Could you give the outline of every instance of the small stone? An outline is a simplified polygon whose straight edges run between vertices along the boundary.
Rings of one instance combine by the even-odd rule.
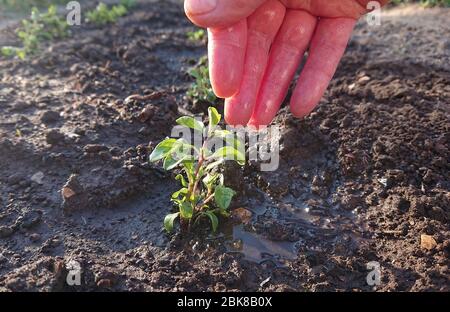
[[[356,209],[358,207],[363,206],[364,202],[363,198],[361,196],[353,195],[347,195],[342,198],[341,203],[344,209],[349,210],[349,211],[352,210]]]
[[[9,226],[0,226],[0,238],[6,238],[11,236],[14,232],[14,228],[13,228]]]
[[[71,188],[67,187],[63,187],[62,190],[62,195],[64,199],[67,199],[75,195],[76,195],[75,190],[74,192]]]
[[[22,228],[27,229],[32,227],[36,225],[41,222],[42,218],[42,211],[36,210],[30,210],[32,211],[27,211],[24,215],[19,217],[16,221],[16,225],[21,227]]]
[[[72,174],[69,178],[65,185],[61,188],[61,195],[63,199],[63,203],[62,206],[64,210],[68,211],[72,211],[81,208],[85,208],[89,206],[89,200],[84,188],[81,184],[78,178],[79,176],[76,174]]]
[[[46,133],[46,142],[51,145],[56,145],[64,141],[65,135],[58,131],[59,130],[52,129]]]
[[[84,147],[84,151],[87,153],[98,153],[102,151],[107,151],[108,149],[108,147],[104,145],[98,144],[88,144]]]
[[[145,122],[153,117],[155,113],[155,107],[152,105],[148,105],[139,113],[138,117],[137,117],[140,122]]]
[[[43,184],[44,173],[40,171],[38,172],[37,172],[30,178],[31,180],[32,181],[38,184]]]
[[[434,249],[437,245],[437,243],[435,239],[430,235],[422,234],[421,237],[421,247],[424,249],[430,250]]]
[[[357,81],[359,83],[364,83],[371,80],[372,79],[368,76],[364,76],[360,77]]]
[[[23,179],[23,176],[19,174],[14,174],[9,177],[8,178],[7,180],[8,184],[13,185],[19,184]]]
[[[234,209],[231,214],[232,214],[233,219],[239,222],[240,223],[246,224],[249,223],[252,217],[252,212],[247,209],[243,208],[236,208],[238,209]]]
[[[33,242],[39,242],[37,241],[41,240],[41,235],[37,233],[34,233],[30,235],[30,241]]]
[[[45,111],[41,114],[40,119],[40,121],[45,124],[47,125],[58,121],[61,117],[59,113],[54,111]]]

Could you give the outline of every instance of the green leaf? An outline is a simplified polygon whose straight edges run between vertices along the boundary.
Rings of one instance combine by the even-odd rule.
[[[213,185],[218,178],[219,176],[219,174],[207,174],[203,180],[203,182],[209,191],[210,190],[211,190],[213,186]]]
[[[173,155],[175,159],[182,159],[180,158],[186,159],[185,155],[192,159],[192,150],[194,150],[194,156],[196,152],[197,153],[198,153],[193,145],[189,144],[182,138],[180,138],[174,143],[172,149],[168,152]]]
[[[191,157],[187,155],[179,159],[175,159],[172,155],[167,155],[165,159],[163,164],[163,168],[168,171],[173,169],[179,165],[185,160],[190,158]]]
[[[165,217],[164,221],[164,225],[165,229],[169,232],[171,232],[173,231],[174,223],[175,219],[181,214],[178,212],[176,213],[170,214]]]
[[[222,164],[224,161],[224,159],[220,159],[211,163],[206,166],[206,171],[208,172]]]
[[[211,107],[208,108],[209,126],[209,133],[211,133],[220,121],[221,120],[221,116],[216,109],[217,108]]]
[[[238,149],[242,146],[241,140],[236,136],[236,134],[230,131],[226,130],[217,130],[215,131],[214,132],[214,136],[217,137],[224,138],[228,146]]]
[[[179,118],[175,121],[180,125],[185,126],[192,129],[199,131],[203,131],[204,126],[203,123],[197,120],[193,117],[188,116],[184,116]]]
[[[187,183],[185,180],[184,176],[182,174],[178,174],[175,178],[177,180],[181,182],[179,183],[181,183],[183,187],[187,187],[188,184]]]
[[[180,195],[186,195],[188,191],[189,190],[185,187],[177,191],[172,194],[172,199],[178,199]]]
[[[185,161],[184,163],[183,161],[184,171],[185,171],[189,181],[189,183],[193,183],[194,177],[195,172],[194,165],[193,161]]]
[[[221,214],[222,216],[227,218],[231,216],[231,213],[226,210],[222,209],[219,209],[220,216]]]
[[[217,137],[225,138],[226,137],[232,135],[232,132],[228,130],[224,130],[220,129],[219,131],[219,129],[214,131],[214,136]]]
[[[187,202],[183,202],[180,206],[180,212],[181,218],[186,219],[191,219],[193,215],[193,208],[191,204]]]
[[[229,160],[233,160],[237,162],[238,164],[243,165],[245,164],[245,156],[238,150],[233,147],[229,146],[225,146],[227,147],[223,147],[218,150],[213,154],[212,158],[218,159],[223,158]]]
[[[219,185],[219,186],[216,187],[214,195],[215,201],[218,207],[225,210],[230,206],[232,198],[236,193],[235,191],[230,188]]]
[[[150,162],[155,162],[160,160],[166,157],[167,155],[171,150],[174,144],[177,140],[172,138],[167,138],[158,144],[155,148],[151,154],[149,158]]]
[[[207,216],[210,219],[212,227],[213,232],[216,232],[218,225],[218,219],[216,215],[211,211],[206,211],[202,213]]]

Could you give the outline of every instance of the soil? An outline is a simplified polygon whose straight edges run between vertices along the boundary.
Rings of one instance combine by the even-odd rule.
[[[186,32],[194,29],[185,18],[180,3],[159,1],[154,3],[143,3],[116,24],[105,27],[86,25],[74,28],[71,38],[50,44],[45,51],[27,62],[0,59],[0,291],[284,291],[449,291],[450,213],[449,150],[450,48],[447,40],[449,9],[415,10],[412,17],[406,19],[395,9],[385,12],[381,26],[369,27],[363,20],[358,24],[348,49],[331,84],[318,109],[303,120],[295,120],[284,107],[275,121],[281,128],[280,168],[274,172],[260,172],[256,163],[243,168],[227,168],[230,184],[241,191],[233,206],[243,218],[243,224],[234,219],[224,222],[218,235],[167,235],[162,228],[162,218],[172,210],[168,195],[177,188],[170,173],[146,161],[156,143],[169,134],[175,118],[194,109],[184,95],[192,80],[185,72],[205,53],[205,44],[188,41]],[[65,281],[70,260],[78,261],[82,270],[81,286],[69,286]],[[372,261],[379,262],[382,282],[372,287],[366,281]]]

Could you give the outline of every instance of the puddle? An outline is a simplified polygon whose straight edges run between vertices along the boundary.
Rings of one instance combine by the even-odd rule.
[[[266,239],[255,233],[252,233],[244,230],[242,225],[233,227],[232,233],[233,239],[227,243],[227,248],[229,252],[237,252],[242,253],[247,260],[259,263],[269,259],[282,264],[285,260],[293,260],[296,258],[297,252],[295,247],[296,243],[286,242],[277,242]]]

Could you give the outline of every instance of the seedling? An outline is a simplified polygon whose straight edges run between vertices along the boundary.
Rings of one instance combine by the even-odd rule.
[[[135,4],[135,0],[122,0],[119,4],[111,6],[113,7],[109,7],[104,3],[99,3],[96,9],[87,12],[87,20],[94,23],[98,25],[103,25],[116,22],[119,18],[127,14],[129,9]]]
[[[190,41],[197,42],[203,42],[206,38],[206,31],[203,29],[197,29],[199,30],[187,32],[187,36]]]
[[[193,68],[188,72],[195,80],[187,92],[187,97],[192,100],[195,105],[198,101],[203,102],[214,103],[217,99],[217,98],[213,91],[210,81],[209,76],[209,69],[207,65],[207,58],[203,56],[200,60],[197,66]]]
[[[46,12],[41,12],[36,8],[32,8],[30,19],[26,19],[22,21],[22,27],[18,29],[17,34],[18,37],[22,43],[22,47],[2,47],[0,51],[3,56],[7,57],[15,55],[22,59],[26,58],[27,55],[36,53],[39,49],[43,41],[64,37],[68,35],[68,26],[65,20],[57,15],[57,11],[56,6],[51,5]]]
[[[240,165],[244,165],[245,157],[239,150],[240,142],[231,132],[218,128],[221,116],[214,107],[210,107],[208,111],[209,123],[207,127],[200,121],[192,117],[186,116],[179,118],[176,122],[180,125],[191,129],[204,137],[202,147],[198,148],[192,145],[184,139],[167,138],[157,145],[150,156],[150,162],[163,161],[164,170],[172,170],[181,168],[181,172],[174,178],[181,183],[181,189],[172,194],[171,200],[177,208],[177,212],[167,215],[164,220],[164,227],[169,232],[173,231],[175,219],[180,219],[181,230],[189,230],[203,218],[209,219],[213,233],[217,230],[220,216],[229,217],[228,209],[235,193],[233,189],[225,186],[223,176],[219,169],[226,160],[234,160]],[[210,145],[222,142],[222,147],[213,149]]]
[[[51,4],[63,4],[67,3],[67,0],[0,0],[0,7],[12,10],[17,10],[22,11],[34,6],[39,7],[46,7]]]

